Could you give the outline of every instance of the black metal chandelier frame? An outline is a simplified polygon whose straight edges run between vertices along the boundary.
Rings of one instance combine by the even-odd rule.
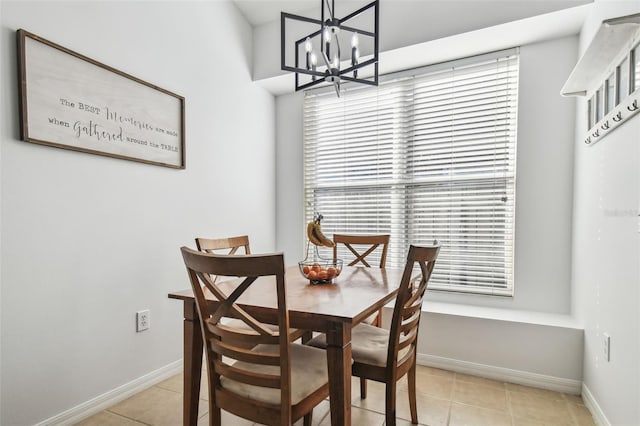
[[[331,0],[331,7],[328,0],[321,0],[321,16],[320,20],[283,12],[281,12],[281,70],[295,72],[295,91],[303,90],[324,82],[332,82],[339,97],[341,80],[352,82],[378,86],[379,30],[379,0],[375,0],[350,14],[342,18],[335,18],[335,0]],[[340,48],[337,36],[341,29],[373,39],[373,57],[362,62],[358,62],[356,48],[352,46],[351,66],[340,70]],[[285,54],[286,30],[286,19],[305,22],[319,25],[319,29],[295,41],[295,66],[286,65]],[[338,63],[334,64],[330,56],[330,51],[331,42],[321,38],[320,47],[320,53],[326,69],[318,71],[315,65],[310,64],[308,49],[304,68],[300,62],[300,49],[302,44],[306,43],[318,36],[325,37],[328,33],[336,43]],[[374,32],[353,27],[344,23],[373,8],[374,17]],[[358,78],[358,70],[371,65],[375,66],[372,79]],[[312,82],[300,84],[299,74],[312,75]],[[325,19],[325,3],[329,13]]]

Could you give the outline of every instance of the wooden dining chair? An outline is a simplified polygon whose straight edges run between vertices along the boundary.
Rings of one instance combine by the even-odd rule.
[[[386,260],[390,236],[386,234],[376,235],[356,235],[334,234],[333,239],[335,244],[333,248],[333,256],[334,260],[338,258],[338,247],[341,243],[352,253],[354,257],[348,264],[350,266],[355,266],[360,264],[366,267],[371,267],[370,260],[367,262],[367,257],[375,253],[379,254],[380,258],[378,267],[383,268],[386,266]],[[382,309],[365,319],[364,322],[378,327],[382,327]]]
[[[232,255],[237,253],[240,248],[244,248],[244,254],[251,254],[249,242],[249,237],[245,235],[241,236],[214,239],[210,238],[196,238],[196,245],[199,251],[209,253],[223,254],[219,252],[223,250],[228,254]]]
[[[304,426],[311,425],[313,408],[329,396],[326,352],[321,349],[289,342],[289,317],[286,302],[283,254],[247,255],[221,255],[202,253],[182,246],[181,251],[187,269],[197,306],[206,354],[207,373],[209,390],[209,426],[221,426],[221,409],[251,421],[269,425],[289,426],[304,416]],[[245,291],[257,284],[261,286],[271,285],[275,287],[277,298],[277,330],[270,328],[243,309],[236,303]],[[228,295],[211,279],[211,275],[237,276],[239,285]],[[237,329],[221,322],[223,317],[233,317],[243,321],[247,327]],[[207,288],[219,302],[215,304],[206,302],[202,286]],[[260,277],[271,277],[268,280],[255,281]],[[236,341],[244,342],[244,345],[235,345]]]
[[[200,252],[212,254],[223,254],[230,255],[243,254],[242,251],[246,255],[251,254],[249,238],[246,234],[241,236],[218,238],[195,238],[196,246]],[[309,340],[310,332],[303,330],[291,329],[291,340],[294,341],[301,338],[305,341]],[[228,325],[240,328],[246,328],[245,322],[231,318],[225,318],[223,321]],[[214,282],[217,282],[220,276],[215,275]],[[277,328],[271,325],[270,328]]]
[[[418,424],[416,400],[416,352],[422,304],[428,282],[434,267],[440,247],[436,240],[432,246],[418,247],[411,244],[394,308],[390,331],[362,323],[352,329],[352,374],[361,378],[385,383],[385,409],[386,425],[392,426],[396,425],[396,393],[397,381],[406,374],[408,379],[408,389],[411,420],[413,424]],[[319,335],[309,342],[309,346],[326,347],[326,335]],[[412,280],[413,269],[416,264],[420,267],[420,276]],[[366,398],[366,386],[361,392],[361,398]]]
[[[220,238],[195,238],[196,246],[199,251],[212,254],[226,254],[230,255],[239,254],[243,254],[238,252],[239,249],[243,249],[244,254],[251,254],[249,242],[249,237],[246,235],[241,236]],[[217,281],[218,276],[216,276],[213,281]]]

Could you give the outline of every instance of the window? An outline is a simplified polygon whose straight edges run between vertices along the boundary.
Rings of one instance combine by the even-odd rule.
[[[388,267],[403,267],[409,244],[429,244],[435,238],[443,245],[429,285],[429,289],[500,295],[513,295],[513,247],[514,233],[518,55],[515,49],[500,55],[484,56],[421,70],[413,75],[399,74],[373,88],[363,86],[344,91],[338,99],[333,92],[307,91],[304,104],[304,134],[305,218],[310,221],[315,211],[324,215],[323,228],[326,233],[390,233],[391,241],[387,262]]]

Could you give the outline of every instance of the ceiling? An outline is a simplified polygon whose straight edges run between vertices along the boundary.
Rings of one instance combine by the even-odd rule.
[[[385,37],[381,40],[380,63],[380,75],[475,55],[572,35],[578,34],[593,0],[381,0],[381,31]],[[275,96],[293,91],[293,74],[281,70],[279,46],[280,34],[280,12],[285,12],[318,18],[321,0],[232,0],[254,29],[256,36],[253,57],[252,78]],[[336,16],[343,16],[370,2],[372,0],[335,0]]]
[[[297,14],[303,11],[311,9],[318,6],[320,0],[233,0],[247,21],[254,27],[278,19],[281,11]]]
[[[489,8],[501,7],[510,8],[517,7],[522,9],[524,13],[533,16],[543,11],[548,12],[572,7],[591,2],[592,0],[498,0],[380,0],[382,8],[395,7],[422,7],[435,6],[439,3],[456,1],[460,4],[466,1],[473,3],[486,3]],[[290,13],[304,15],[307,11],[312,12],[319,11],[321,0],[233,0],[247,21],[254,27],[279,19],[282,11]],[[360,6],[369,3],[371,0],[336,0],[336,8],[345,7],[350,12]]]

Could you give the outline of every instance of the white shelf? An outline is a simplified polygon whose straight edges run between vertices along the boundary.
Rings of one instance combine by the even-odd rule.
[[[562,96],[585,96],[597,88],[614,70],[618,64],[640,38],[640,13],[603,21],[601,26],[587,49],[577,64],[561,90]]]

